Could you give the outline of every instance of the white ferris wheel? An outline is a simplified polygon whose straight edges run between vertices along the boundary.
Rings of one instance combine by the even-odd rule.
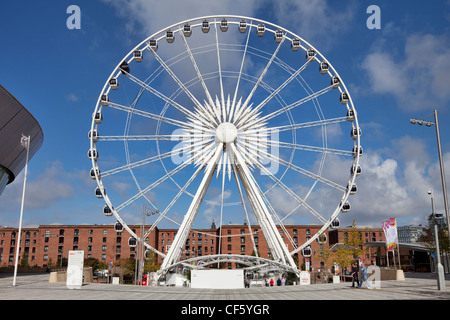
[[[108,78],[100,94],[93,114],[88,155],[92,162],[91,177],[97,181],[96,196],[105,200],[104,215],[115,217],[117,230],[126,229],[131,234],[130,245],[143,240],[157,228],[174,228],[176,235],[165,250],[158,250],[156,245],[145,243],[146,248],[162,256],[161,275],[181,264],[199,269],[214,261],[234,258],[251,261],[250,265],[269,265],[299,273],[292,256],[299,253],[308,256],[311,242],[321,240],[327,228],[339,228],[339,214],[350,210],[349,196],[356,193],[355,178],[362,172],[358,161],[363,152],[360,143],[361,132],[353,102],[343,81],[331,64],[317,49],[296,34],[272,23],[249,17],[233,16],[207,16],[180,22],[158,31],[133,48],[119,63]],[[247,255],[232,256],[221,252],[213,255],[204,254],[181,259],[189,235],[193,232],[201,235],[213,219],[221,226],[230,222],[246,224],[255,250],[254,233],[250,226],[259,225],[273,259]],[[295,240],[285,231],[287,225],[312,224],[321,226],[306,242]],[[143,204],[153,209],[149,228],[141,239],[127,225],[138,223]],[[214,235],[219,244],[228,235]]]

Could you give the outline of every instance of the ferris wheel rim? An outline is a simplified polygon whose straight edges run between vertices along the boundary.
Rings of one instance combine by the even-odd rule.
[[[134,51],[142,46],[153,37],[159,34],[163,34],[166,30],[174,28],[181,25],[195,21],[200,21],[204,19],[209,19],[232,18],[248,20],[254,22],[258,22],[275,27],[284,31],[288,34],[294,35],[310,48],[314,48],[323,61],[328,61],[317,49],[302,38],[288,30],[275,24],[259,19],[244,16],[226,15],[214,15],[210,16],[204,16],[185,20],[160,30],[147,38],[132,49],[116,67],[111,74],[104,86],[99,96],[95,110],[95,113],[100,105],[101,96],[105,93],[109,93],[110,88],[107,81],[116,75],[116,78],[120,73],[120,64],[133,54]],[[346,92],[348,95],[349,101],[347,105],[347,109],[352,109],[355,113],[354,118],[355,128],[360,129],[358,119],[351,96],[340,76],[330,62],[329,65],[331,72],[341,80],[339,88],[338,88],[340,92]],[[138,239],[137,235],[132,231],[115,210],[111,202],[106,194],[104,194],[105,201],[112,209],[117,221],[120,221],[127,231]],[[323,232],[328,229],[333,219],[339,215],[340,207],[338,206],[326,224],[319,230]],[[301,250],[308,245],[320,235],[318,231],[313,237],[295,250],[290,253],[293,254]],[[357,152],[356,156],[353,161],[353,165],[359,166],[360,154]],[[354,145],[359,151],[360,148],[360,136],[354,141]],[[350,192],[345,192],[341,200],[342,202],[347,201]],[[98,177],[96,172],[95,176],[98,186],[103,186],[102,180]],[[356,175],[351,175],[349,182],[350,185],[353,185],[356,177]],[[163,257],[166,255],[153,248],[144,244],[150,249],[156,252]],[[92,138],[91,141],[91,150],[95,149],[95,144]],[[96,160],[92,159],[92,167],[97,168]],[[96,127],[93,119],[91,129],[92,131]],[[132,58],[128,58],[128,62],[132,61]],[[221,22],[214,21],[216,25]],[[252,25],[249,26],[251,30]]]

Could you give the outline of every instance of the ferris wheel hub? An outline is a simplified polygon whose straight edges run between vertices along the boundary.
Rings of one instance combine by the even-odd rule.
[[[216,137],[219,142],[228,144],[233,142],[236,140],[238,132],[236,126],[233,124],[229,122],[224,122],[219,125],[216,130]]]

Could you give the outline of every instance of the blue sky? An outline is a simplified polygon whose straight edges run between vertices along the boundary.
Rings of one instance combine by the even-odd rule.
[[[133,47],[156,31],[183,20],[207,15],[224,14],[248,16],[271,22],[301,36],[321,52],[339,72],[352,96],[363,132],[360,140],[365,152],[361,160],[364,172],[357,181],[359,192],[352,199],[352,210],[341,220],[348,225],[354,218],[357,224],[378,226],[390,217],[397,217],[400,225],[425,223],[425,217],[431,210],[427,189],[433,189],[438,212],[444,212],[435,132],[434,128],[412,126],[408,119],[425,117],[438,109],[442,143],[448,181],[450,181],[450,142],[449,138],[450,80],[450,2],[446,1],[325,1],[223,1],[210,3],[203,1],[121,1],[26,1],[3,2],[0,29],[2,69],[0,75],[0,83],[18,99],[37,119],[44,131],[44,144],[30,162],[23,225],[59,223],[66,224],[90,223],[112,223],[102,213],[104,202],[93,195],[95,184],[89,177],[90,162],[86,155],[89,148],[88,132],[91,126],[91,116],[102,88],[113,69]],[[17,226],[19,218],[23,171],[0,197],[0,225]],[[78,5],[81,11],[81,29],[69,30],[65,24],[70,15],[66,11],[70,4]],[[381,29],[367,29],[366,22],[370,15],[365,12],[369,5],[378,5],[381,11]],[[128,223],[140,222],[142,210],[136,207],[135,213],[127,213]]]

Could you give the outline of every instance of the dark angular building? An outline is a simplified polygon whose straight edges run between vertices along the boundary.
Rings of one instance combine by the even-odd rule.
[[[26,162],[26,149],[20,143],[22,136],[30,136],[30,142],[29,159],[31,159],[43,143],[43,133],[39,124],[36,120],[21,104],[17,99],[2,86],[0,84],[0,195],[3,191],[7,184],[11,183],[25,166]]]

